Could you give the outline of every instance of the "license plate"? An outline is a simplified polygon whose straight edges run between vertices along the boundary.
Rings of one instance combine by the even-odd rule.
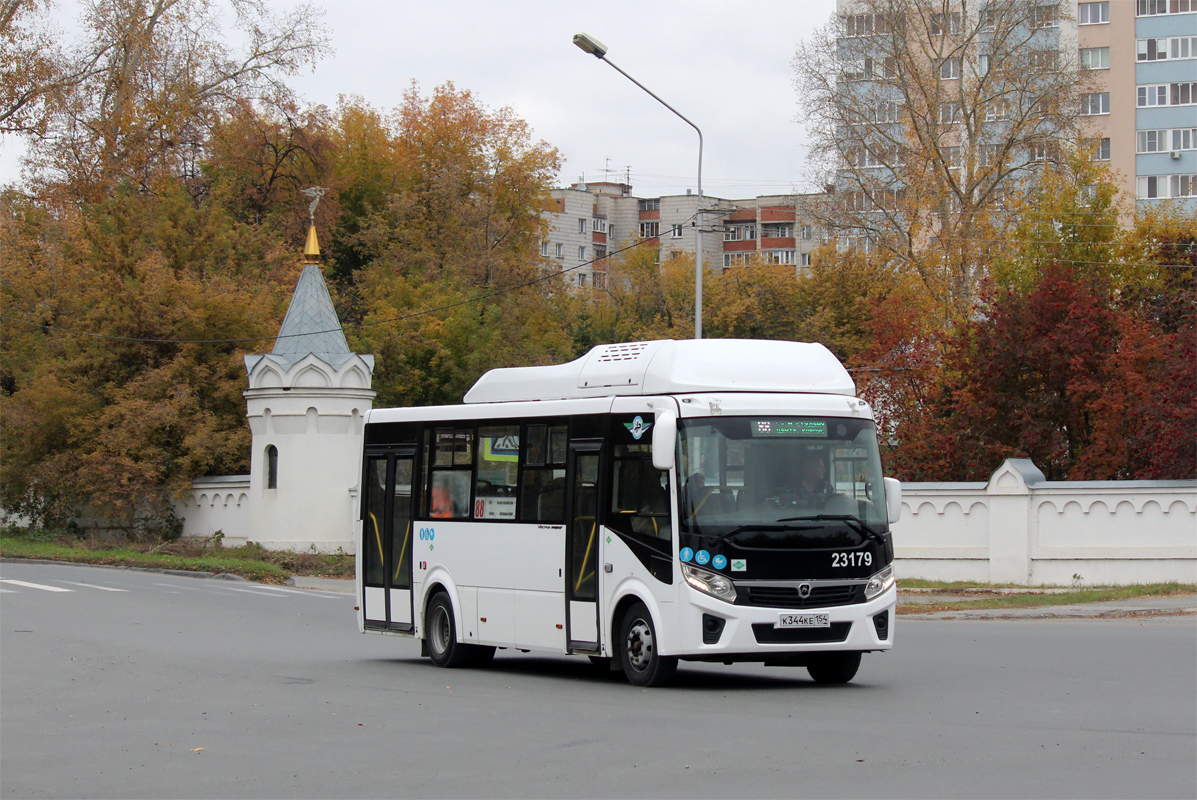
[[[779,615],[779,619],[774,628],[825,628],[830,627],[829,614],[825,613],[808,614],[788,613]]]

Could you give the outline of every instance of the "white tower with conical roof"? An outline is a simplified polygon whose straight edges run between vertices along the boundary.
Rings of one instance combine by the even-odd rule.
[[[271,354],[245,356],[250,385],[245,394],[252,441],[250,488],[251,527],[250,539],[272,549],[354,550],[353,523],[361,451],[364,413],[370,409],[376,393],[370,389],[375,357],[351,353],[317,262],[319,250],[314,227],[310,228],[305,253],[306,263]]]

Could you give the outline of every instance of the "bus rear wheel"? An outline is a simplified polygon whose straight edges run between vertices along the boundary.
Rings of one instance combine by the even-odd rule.
[[[648,687],[665,685],[674,677],[678,663],[678,658],[661,656],[658,651],[655,629],[650,612],[643,603],[636,603],[626,612],[621,628],[619,653],[623,669],[630,683],[634,685]]]
[[[858,652],[831,652],[820,654],[808,663],[807,669],[812,679],[818,684],[842,684],[850,682],[856,674],[860,666],[862,654]]]
[[[425,632],[428,655],[435,666],[453,668],[467,665],[473,661],[471,647],[457,641],[454,615],[450,597],[444,592],[439,592],[432,597],[427,608]]]

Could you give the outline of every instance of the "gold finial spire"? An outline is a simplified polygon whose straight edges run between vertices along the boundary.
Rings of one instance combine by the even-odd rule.
[[[322,197],[327,191],[324,187],[313,186],[300,191],[305,195],[311,197],[312,201],[309,205],[309,213],[310,225],[305,246],[304,256],[314,258],[319,256],[320,252],[314,222],[314,213]]]
[[[314,225],[310,225],[304,251],[304,257],[315,258],[320,257],[320,250],[318,242],[316,229]]]

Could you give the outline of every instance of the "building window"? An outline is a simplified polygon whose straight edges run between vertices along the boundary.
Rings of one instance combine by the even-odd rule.
[[[991,67],[991,58],[990,54],[980,54],[978,57],[978,63],[977,74],[980,76],[988,75]]]
[[[800,256],[800,265],[804,267],[809,267],[811,262],[810,253],[802,253]]]
[[[547,241],[541,241],[540,251],[542,256],[549,256],[549,251],[550,243]]]
[[[949,124],[958,123],[962,121],[961,105],[958,103],[941,103],[938,107],[938,122],[941,124]]]
[[[278,453],[277,448],[273,445],[269,445],[266,449],[266,489],[277,489],[278,483]]]
[[[561,243],[555,243],[555,256],[558,258],[564,258],[564,245]]]
[[[683,234],[683,226],[680,224],[671,225],[671,239],[681,239]]]
[[[1177,60],[1197,58],[1197,36],[1185,36],[1181,37],[1142,39],[1136,41],[1137,61]]]
[[[1101,115],[1110,113],[1109,92],[1103,92],[1101,93],[1091,93],[1082,95],[1081,115]]]
[[[1188,129],[1176,129],[1171,131],[1171,145],[1170,149],[1178,151],[1185,150],[1197,149],[1197,128],[1190,128]]]
[[[1168,130],[1141,130],[1137,132],[1137,153],[1150,153],[1159,152],[1166,149],[1167,137]]]
[[[1137,196],[1141,199],[1152,199],[1183,198],[1197,196],[1197,174],[1179,175],[1139,176],[1137,180]]]
[[[592,228],[595,233],[606,233],[608,229],[607,221],[605,218],[595,217],[592,221]]]
[[[657,199],[639,199],[639,210],[643,212],[644,211],[660,210],[660,201],[658,197]]]
[[[1111,158],[1111,141],[1109,137],[1088,139],[1084,143],[1089,149],[1095,161],[1109,161]]]
[[[1147,107],[1167,105],[1168,87],[1166,83],[1161,85],[1141,86],[1137,87],[1137,107]]]
[[[1057,5],[1044,5],[1031,8],[1030,23],[1030,27],[1036,29],[1054,28],[1058,26],[1059,11]]]
[[[641,238],[655,238],[659,236],[659,222],[655,221],[651,221],[649,222],[641,222],[639,225],[639,234]]]
[[[586,246],[578,246],[578,260],[582,261],[586,260]]]
[[[1184,82],[1180,83],[1174,83],[1169,85],[1169,95],[1170,105],[1188,105],[1197,103],[1197,82]]]
[[[580,288],[586,286],[586,277],[587,277],[585,273],[578,273],[578,285]]]
[[[795,250],[789,249],[773,250],[766,251],[762,254],[769,262],[774,264],[791,265],[795,264]]]
[[[933,13],[931,16],[931,35],[935,36],[939,36],[947,34],[957,34],[961,32],[963,28],[963,18],[961,13],[957,12],[951,13]]]
[[[724,241],[733,241],[754,240],[756,237],[756,228],[755,224],[749,224],[747,225],[733,225],[724,230]]]
[[[1109,53],[1110,49],[1107,45],[1106,47],[1088,48],[1082,48],[1080,51],[1080,62],[1081,68],[1090,70],[1105,69],[1109,69]]]
[[[741,266],[745,266],[756,253],[749,252],[724,253],[724,268]]]
[[[960,78],[960,58],[945,58],[940,64],[939,71],[939,78],[942,80],[951,80]]]
[[[1080,25],[1103,24],[1108,24],[1110,19],[1109,14],[1110,3],[1106,1],[1104,2],[1085,2],[1079,3],[1078,10],[1078,22]]]
[[[793,225],[786,223],[781,224],[767,224],[763,225],[762,236],[768,238],[792,238],[794,234],[793,231]]]
[[[607,254],[607,249],[605,245],[594,245],[594,257],[596,261],[606,258]]]
[[[963,166],[963,148],[959,146],[942,147],[943,157],[949,169],[957,169]]]
[[[587,222],[588,222],[586,218],[578,218],[578,231],[581,235],[587,233]]]
[[[811,240],[813,235],[813,229],[811,225],[807,224],[802,226],[802,238],[805,240]]]
[[[1197,10],[1197,0],[1137,0],[1136,10],[1137,16],[1147,16],[1168,14],[1189,13]]]

